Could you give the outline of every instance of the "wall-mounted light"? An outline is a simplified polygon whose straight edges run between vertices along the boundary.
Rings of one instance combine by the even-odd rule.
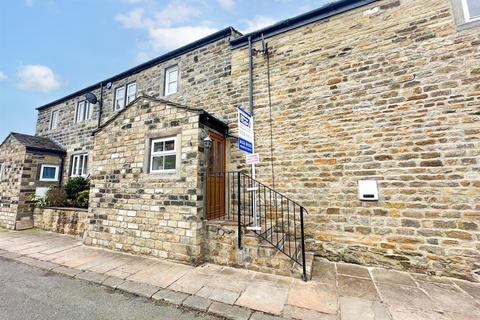
[[[203,140],[204,147],[207,151],[208,150],[212,147],[213,143],[213,142],[210,136],[208,134]]]

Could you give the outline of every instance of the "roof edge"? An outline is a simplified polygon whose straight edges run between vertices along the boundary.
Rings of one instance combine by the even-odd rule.
[[[247,34],[230,41],[230,43],[233,49],[248,45],[248,40],[251,36],[252,41],[259,40],[263,37],[267,38],[294,29],[301,27],[314,22],[320,21],[345,12],[379,1],[381,0],[342,0],[327,4],[319,8],[294,17],[279,22],[275,24]]]
[[[152,102],[164,103],[170,106],[187,110],[194,112],[202,113],[206,111],[199,108],[195,108],[184,105],[167,100],[155,98],[144,94],[139,96],[110,118],[106,122],[96,129],[92,131],[92,136],[101,131],[116,119],[133,105],[138,101],[142,99],[146,99]]]
[[[188,44],[143,63],[99,82],[95,84],[76,91],[63,97],[36,108],[38,111],[63,102],[74,97],[92,90],[100,86],[101,84],[115,81],[135,73],[137,73],[149,68],[157,64],[176,57],[199,48],[206,45],[219,40],[235,33],[242,35],[241,33],[233,27],[229,26],[205,37]]]

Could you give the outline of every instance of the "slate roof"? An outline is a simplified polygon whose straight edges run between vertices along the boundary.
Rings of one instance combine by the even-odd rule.
[[[27,150],[34,151],[48,151],[62,154],[66,153],[66,150],[52,140],[48,138],[12,132],[9,136],[13,137],[27,148]]]

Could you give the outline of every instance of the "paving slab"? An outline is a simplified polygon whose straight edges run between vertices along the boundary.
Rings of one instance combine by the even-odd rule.
[[[186,274],[180,278],[175,282],[168,287],[171,290],[193,294],[197,293],[200,289],[212,280],[213,276],[212,274],[207,274],[203,272],[199,272],[196,268],[195,270]]]
[[[472,297],[477,300],[478,303],[480,303],[480,283],[475,283],[459,280],[454,280],[453,282],[460,288]]]
[[[236,301],[236,305],[250,308],[256,310],[276,315],[280,315],[282,312],[288,297],[288,287],[276,287],[264,282],[259,282],[257,283],[253,283],[247,286],[246,290],[241,294],[240,298]]]
[[[3,257],[7,259],[12,259],[12,260],[21,257],[19,256],[22,256],[17,253],[12,252],[8,252],[4,254],[2,254],[2,258]]]
[[[240,292],[233,291],[221,288],[216,288],[208,286],[205,286],[199,290],[196,294],[196,295],[213,300],[219,302],[227,304],[233,305],[240,295]]]
[[[247,309],[226,304],[218,302],[213,302],[208,310],[209,312],[227,319],[236,320],[248,320],[252,312]]]
[[[287,301],[288,305],[299,307],[305,309],[309,309],[328,314],[336,314],[338,309],[337,293],[335,287],[314,282],[305,282],[301,280],[296,280],[288,292],[288,299]]]
[[[455,287],[457,286],[438,283],[423,282],[419,282],[419,287],[426,291],[429,296],[435,301],[435,309],[455,313],[469,315],[477,315],[480,320],[480,307],[472,297]]]
[[[349,264],[337,263],[337,273],[343,275],[371,279],[369,271],[367,267],[351,264]]]
[[[378,283],[377,287],[384,303],[388,305],[388,306],[401,307],[407,306],[412,309],[431,310],[434,306],[434,301],[428,296],[421,289],[414,287],[404,286],[393,284]]]
[[[340,296],[344,296],[361,298],[367,300],[380,300],[380,297],[378,295],[374,284],[371,280],[354,277],[340,275],[337,276],[338,286],[338,292]]]
[[[120,278],[109,276],[102,282],[102,285],[115,289],[119,286],[125,282],[125,280]]]
[[[85,271],[85,272],[80,273],[74,277],[78,279],[84,280],[98,284],[102,284],[108,277],[108,276],[89,271]]]
[[[62,266],[60,266],[58,267],[51,270],[51,271],[65,275],[70,277],[74,277],[83,271],[75,269],[74,269]]]
[[[208,299],[196,296],[190,296],[184,300],[182,304],[183,305],[189,308],[204,312],[208,310],[209,306],[214,302]]]
[[[302,320],[340,320],[340,316],[337,314],[338,315],[326,314],[322,313],[312,310],[305,309],[293,306],[287,305],[284,310],[283,315],[284,317]]]
[[[125,281],[117,287],[117,289],[134,294],[140,296],[147,297],[145,298],[150,298],[157,292],[162,288],[143,283],[139,283],[131,281]]]
[[[181,305],[184,300],[190,296],[190,295],[183,293],[173,291],[166,289],[162,289],[153,295],[152,298],[157,301],[165,301],[169,303],[177,305]]]
[[[146,269],[157,263],[156,261],[149,259],[137,257],[128,263],[120,266],[109,271],[105,272],[105,274],[122,278],[126,278],[138,272]]]
[[[389,270],[377,268],[373,268],[371,271],[373,278],[375,282],[391,284],[397,284],[416,287],[416,284],[412,277],[407,273],[394,270]]]
[[[358,298],[352,297],[340,297],[340,308],[341,320],[358,320],[360,314],[362,320],[391,320],[387,307],[380,302],[376,301],[366,300]]]
[[[286,320],[288,319],[279,316],[275,316],[267,314],[260,312],[254,312],[250,318],[250,320]]]
[[[405,307],[401,307],[395,306],[397,307],[389,307],[389,310],[392,316],[392,320],[453,320],[449,316],[442,312],[438,311],[426,310],[416,309]]]

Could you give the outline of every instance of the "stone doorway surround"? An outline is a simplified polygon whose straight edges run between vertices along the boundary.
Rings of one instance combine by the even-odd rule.
[[[0,229],[0,259],[10,259],[46,270],[109,287],[113,289],[225,317],[229,319],[254,320],[307,319],[326,320],[402,320],[411,319],[436,320],[480,319],[480,284],[449,278],[442,278],[377,268],[369,268],[351,264],[333,263],[317,259],[314,266],[312,281],[306,283],[297,279],[207,264],[197,267],[155,259],[84,246],[78,238],[37,230],[17,232]]]

